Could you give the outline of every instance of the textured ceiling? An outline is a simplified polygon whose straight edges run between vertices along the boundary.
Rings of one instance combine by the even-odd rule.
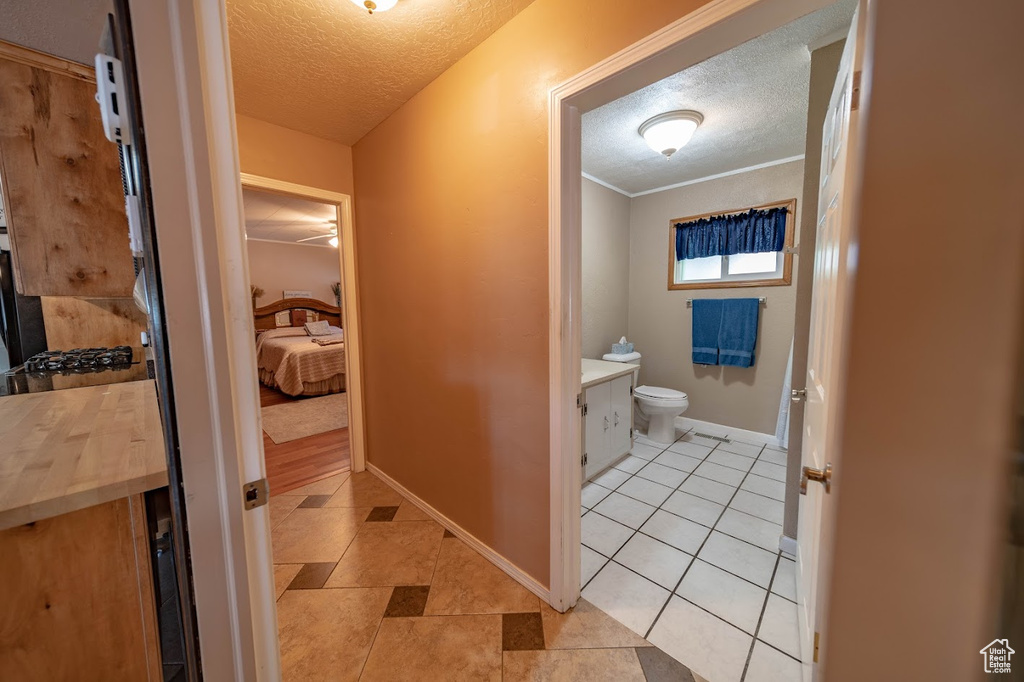
[[[857,0],[843,0],[837,4],[807,16],[583,115],[582,127],[582,171],[630,194],[637,193],[803,154],[804,149],[810,60],[806,45],[848,27]],[[650,149],[637,131],[642,122],[658,114],[677,109],[691,109],[701,112],[705,119],[688,144],[669,159]]]
[[[97,53],[101,34],[105,26],[107,13],[114,11],[111,0],[25,0],[0,0],[0,39],[91,66]]]
[[[376,126],[410,98],[533,1],[529,0],[400,0],[393,9],[371,15],[348,0],[227,0],[236,108],[241,113],[288,128],[351,145]]]
[[[336,231],[332,222],[336,220],[336,206],[315,202],[300,198],[281,195],[243,188],[244,219],[247,238],[295,243],[301,239],[317,236],[330,236]],[[311,245],[328,246],[327,238],[304,243]]]

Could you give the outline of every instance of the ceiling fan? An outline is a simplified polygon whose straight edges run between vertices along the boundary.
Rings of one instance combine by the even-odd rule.
[[[300,243],[322,239],[327,239],[330,246],[337,248],[338,244],[338,235],[336,221],[327,221],[326,225],[330,225],[330,232],[324,234],[297,240],[296,243]]]

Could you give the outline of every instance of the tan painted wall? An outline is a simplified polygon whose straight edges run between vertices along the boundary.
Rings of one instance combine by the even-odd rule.
[[[314,298],[333,304],[336,300],[330,285],[340,281],[340,257],[338,249],[276,242],[248,240],[246,244],[249,262],[250,282],[264,289],[266,293],[256,302],[260,307],[281,299],[283,290],[311,290]]]
[[[762,433],[774,434],[793,327],[796,276],[791,286],[667,291],[669,222],[673,219],[707,212],[747,207],[797,197],[797,225],[802,211],[803,163],[798,161],[643,196],[632,198],[630,241],[629,336],[642,356],[640,382],[687,392],[690,404],[685,416]],[[686,308],[686,298],[763,297],[768,299],[761,311],[756,348],[756,361],[753,368],[697,366],[692,363],[691,309]]]
[[[629,294],[630,238],[630,198],[584,178],[582,186],[582,357],[598,359],[611,350],[610,345],[627,334]]]
[[[656,0],[639,4],[570,0],[537,0],[409,101],[353,147],[357,181],[356,221],[363,327],[368,460],[545,585],[549,575],[548,270],[547,96],[550,88],[700,6],[700,0]]]
[[[796,315],[794,329],[793,388],[803,388],[805,384],[814,264],[814,248],[816,232],[822,129],[845,40],[812,51],[805,150],[805,167],[802,196],[804,206],[808,209],[801,214],[799,238],[804,256],[796,258],[794,266],[802,279],[796,290]],[[803,420],[803,403],[791,405],[786,495],[783,533],[788,537],[796,538],[797,530]]]
[[[353,195],[352,147],[292,130],[239,114],[236,119],[241,170],[248,173],[303,185]]]
[[[948,682],[986,679],[979,650],[993,639],[1007,636],[996,627],[1001,545],[1006,539],[1016,372],[1024,313],[1024,219],[1019,206],[1024,182],[1024,138],[1019,130],[1024,91],[1018,87],[1024,47],[1018,32],[1024,23],[1024,3],[989,3],[979,12],[955,0],[874,2],[874,65],[861,85],[866,95],[861,199],[857,211],[859,250],[852,302],[845,397],[841,410],[841,459],[835,472],[835,552],[829,592],[831,607],[824,637],[825,682],[850,682],[870,679]],[[941,92],[942,112],[929,110]]]

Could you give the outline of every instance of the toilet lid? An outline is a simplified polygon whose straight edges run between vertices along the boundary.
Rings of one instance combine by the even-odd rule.
[[[669,399],[686,399],[688,394],[671,389],[659,387],[653,387],[644,385],[634,389],[634,395],[639,395],[644,397],[664,400]]]

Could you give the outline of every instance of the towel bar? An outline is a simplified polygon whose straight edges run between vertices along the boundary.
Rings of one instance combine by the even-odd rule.
[[[686,299],[686,308],[692,308],[693,299]],[[759,297],[758,300],[761,305],[766,305],[766,297]]]

